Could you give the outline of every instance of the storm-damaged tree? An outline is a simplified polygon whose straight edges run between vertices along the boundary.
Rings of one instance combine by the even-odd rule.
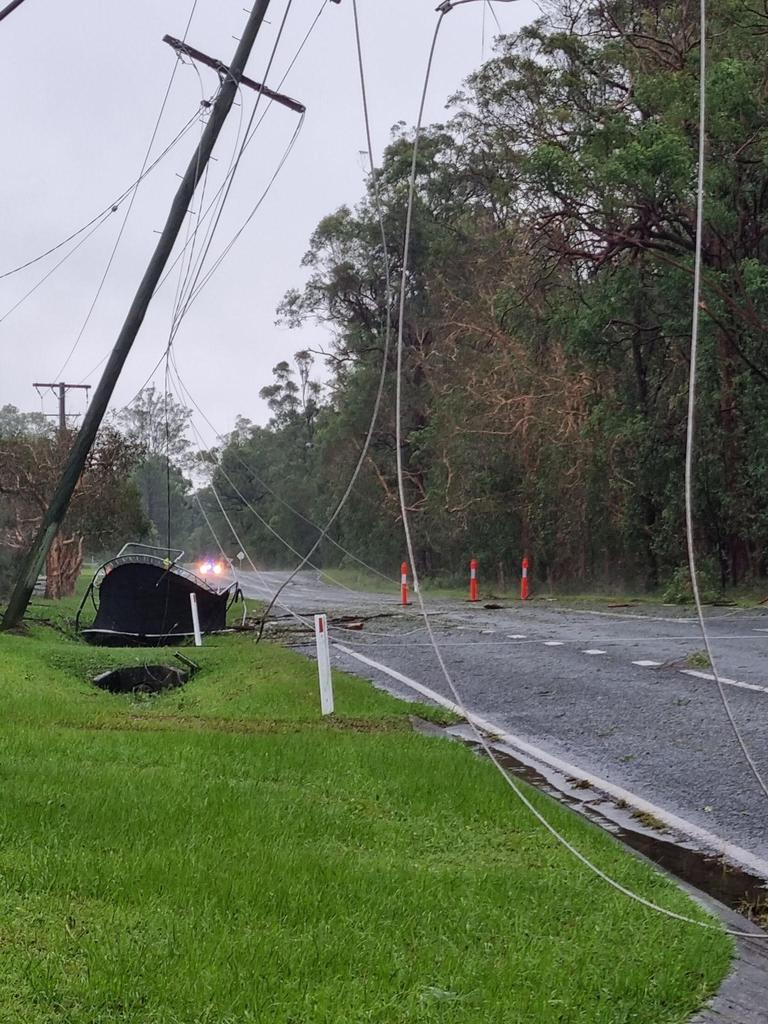
[[[74,591],[86,549],[95,550],[130,539],[139,539],[146,534],[148,527],[131,474],[142,456],[142,448],[109,427],[99,433],[77,487],[66,519],[53,544],[46,563],[46,596],[52,598],[71,595]],[[36,533],[72,442],[71,432],[62,435],[47,433],[18,433],[0,437],[0,500],[1,504],[0,537],[3,547],[12,552],[25,550]]]
[[[551,326],[565,339],[570,353],[585,362],[594,382],[588,427],[595,466],[601,466],[611,500],[610,514],[631,540],[642,539],[649,583],[683,559],[682,475],[695,234],[700,50],[698,2],[690,0],[552,0],[547,17],[499,43],[497,56],[473,77],[454,130],[477,165],[483,153],[506,153],[505,164],[515,168],[520,204],[537,254],[546,256],[560,283],[547,312]],[[765,338],[768,327],[768,46],[768,16],[764,5],[742,0],[722,0],[710,6],[706,180],[704,197],[702,335],[696,502],[700,546],[718,559],[723,584],[765,572],[768,475],[764,458],[768,384]]]
[[[529,548],[551,580],[605,578],[657,585],[684,561],[683,473],[696,206],[699,62],[698,5],[694,0],[550,0],[542,19],[497,43],[496,56],[471,78],[448,125],[429,127],[422,139],[406,309],[402,421],[406,494],[425,569],[458,564],[472,551],[494,561]],[[764,343],[768,324],[768,19],[760,2],[722,0],[710,10],[708,153],[703,242],[704,272],[695,503],[699,549],[718,565],[723,584],[766,574],[768,542],[768,362]],[[304,262],[311,272],[303,291],[289,293],[280,312],[289,325],[316,320],[333,330],[330,391],[335,414],[317,434],[325,450],[316,467],[340,477],[339,459],[352,460],[371,407],[384,320],[381,246],[369,195],[354,211],[345,207],[321,221]],[[392,565],[395,553],[386,548],[399,522],[393,468],[392,388],[388,389],[366,472],[341,522],[350,546]],[[411,152],[410,136],[398,131],[379,174],[395,281]]]

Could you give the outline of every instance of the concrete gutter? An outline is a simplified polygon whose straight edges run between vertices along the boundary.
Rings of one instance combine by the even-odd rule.
[[[688,1024],[768,1024],[768,939],[765,931],[721,902],[667,870],[652,859],[623,841],[621,835],[611,832],[629,853],[666,875],[680,888],[732,931],[753,933],[755,938],[734,938],[735,953],[729,974],[710,1003],[690,1020]],[[472,744],[467,731],[459,727],[445,728],[417,718],[411,718],[415,729],[429,736]],[[577,802],[566,804],[571,810],[595,824],[600,824],[590,815],[584,814],[582,805]],[[509,746],[492,741],[491,746],[501,756],[509,755]]]

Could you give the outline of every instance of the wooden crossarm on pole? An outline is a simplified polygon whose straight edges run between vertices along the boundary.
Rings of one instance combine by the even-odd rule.
[[[229,76],[229,69],[224,63],[217,59],[209,56],[186,43],[169,35],[165,35],[162,40],[172,47],[177,53],[185,55],[213,69],[223,76]],[[306,112],[306,107],[294,99],[272,90],[266,86],[242,74],[239,79],[240,84],[249,87],[276,102],[283,105],[296,112],[301,114]]]

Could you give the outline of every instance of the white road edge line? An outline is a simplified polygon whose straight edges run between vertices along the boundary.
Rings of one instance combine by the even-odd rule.
[[[694,840],[714,853],[768,880],[768,861],[677,815],[664,809],[625,789],[563,760],[525,741],[470,711],[467,718],[478,728],[511,747],[566,777],[584,779],[594,788],[645,813],[652,815],[673,830]],[[445,708],[463,717],[463,712],[454,702],[402,673],[335,642],[332,647],[352,658],[393,678]]]
[[[720,682],[726,685],[763,693],[768,693],[768,687],[761,686],[727,678],[720,676]],[[687,669],[680,669],[681,673],[690,676],[713,682],[717,682],[717,677],[710,673]]]

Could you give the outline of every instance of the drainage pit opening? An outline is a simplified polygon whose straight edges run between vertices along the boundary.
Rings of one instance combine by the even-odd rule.
[[[95,685],[114,694],[147,693],[157,693],[182,686],[189,680],[191,673],[175,667],[166,665],[143,665],[119,668],[102,673],[92,679]]]

